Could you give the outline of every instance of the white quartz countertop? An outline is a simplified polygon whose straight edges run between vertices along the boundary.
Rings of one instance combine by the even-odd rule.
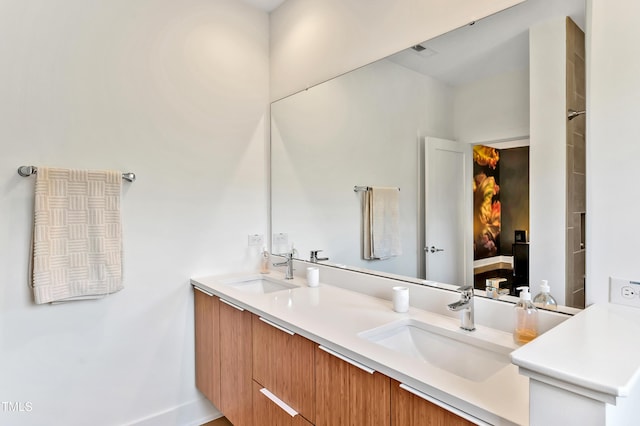
[[[359,336],[359,333],[403,319],[411,319],[428,323],[444,328],[453,333],[470,333],[460,329],[460,320],[414,308],[403,314],[394,312],[390,301],[381,299],[322,283],[316,288],[307,288],[305,280],[298,277],[287,281],[300,286],[294,289],[265,294],[247,292],[222,283],[235,277],[260,274],[243,274],[193,278],[190,283],[284,327],[418,390],[442,402],[489,424],[504,425],[514,424],[527,425],[529,416],[529,397],[528,378],[519,374],[516,365],[508,364],[487,378],[479,381],[466,379],[428,362],[391,350]],[[515,349],[511,334],[478,325],[473,338],[486,339],[502,346]],[[273,271],[268,276],[281,279],[282,273]],[[475,367],[483,370],[483,365],[479,363]]]
[[[637,382],[640,369],[640,310],[636,308],[612,304],[597,304],[589,307],[577,315],[554,328],[511,354],[513,363],[522,368],[524,373],[539,380],[551,383],[563,382],[565,387],[610,403],[615,402],[615,398],[628,396],[631,389]]]

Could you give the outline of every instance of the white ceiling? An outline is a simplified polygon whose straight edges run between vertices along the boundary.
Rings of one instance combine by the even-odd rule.
[[[275,9],[286,0],[241,0],[246,3],[250,4],[257,8],[265,11],[270,12]]]
[[[473,25],[460,28],[421,44],[428,49],[421,53],[408,49],[391,56],[387,59],[404,66],[455,86],[506,71],[528,68],[529,55],[528,38],[528,28],[534,24],[559,16],[570,16],[583,30],[585,21],[585,0],[529,0],[507,10],[478,21]]]

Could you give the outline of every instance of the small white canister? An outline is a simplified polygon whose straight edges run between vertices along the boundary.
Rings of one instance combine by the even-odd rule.
[[[409,288],[401,286],[393,287],[392,301],[393,303],[393,310],[399,313],[404,313],[408,312],[409,306]]]
[[[307,283],[309,287],[317,287],[319,284],[319,268],[317,267],[307,267],[306,271]]]

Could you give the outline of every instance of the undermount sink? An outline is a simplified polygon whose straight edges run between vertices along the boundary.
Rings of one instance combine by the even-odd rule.
[[[426,323],[410,319],[404,319],[373,329],[358,333],[360,337],[399,353],[415,358],[447,371],[460,377],[473,381],[480,382],[485,380],[510,364],[509,353],[511,349],[473,338],[470,333],[455,332]]]
[[[264,294],[297,288],[299,286],[266,276],[250,276],[248,277],[244,277],[240,279],[224,281],[223,284],[227,285],[236,289],[252,293]]]

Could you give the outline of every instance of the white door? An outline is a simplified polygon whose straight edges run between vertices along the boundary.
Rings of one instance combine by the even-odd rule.
[[[471,145],[443,139],[427,137],[425,141],[425,209],[425,265],[426,279],[439,282],[459,285],[472,284],[472,170]]]

